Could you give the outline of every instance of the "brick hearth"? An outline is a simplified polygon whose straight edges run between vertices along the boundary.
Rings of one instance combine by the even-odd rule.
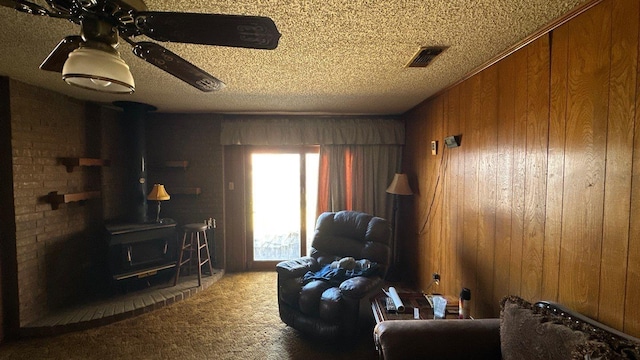
[[[25,337],[51,336],[69,332],[83,330],[112,323],[153,311],[182,300],[186,299],[207,288],[220,279],[224,274],[223,270],[216,269],[213,276],[203,276],[202,281],[202,287],[197,287],[197,275],[181,277],[179,282],[175,287],[166,284],[97,302],[74,307],[55,312],[40,319],[28,324],[20,329],[20,336]]]

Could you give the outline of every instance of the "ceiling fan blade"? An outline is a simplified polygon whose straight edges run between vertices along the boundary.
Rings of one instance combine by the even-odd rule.
[[[269,17],[232,15],[189,13],[160,12],[139,12],[136,17],[136,25],[146,35],[158,41],[165,41],[236,47],[262,49],[275,49],[281,36],[274,22]]]
[[[219,90],[225,87],[224,83],[167,49],[153,42],[137,42],[133,47],[133,53],[137,56],[163,70],[204,92],[209,92]]]
[[[0,6],[9,7],[21,12],[30,13],[28,14],[44,16],[46,15],[51,16],[55,15],[47,9],[35,3],[25,0],[0,0]]]
[[[81,36],[68,36],[61,40],[55,48],[47,57],[40,66],[40,69],[48,71],[62,72],[64,64],[66,61],[70,53],[79,47],[82,42]]]

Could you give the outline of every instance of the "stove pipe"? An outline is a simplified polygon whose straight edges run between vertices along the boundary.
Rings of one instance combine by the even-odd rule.
[[[147,187],[147,163],[146,148],[145,119],[148,112],[157,110],[154,106],[141,103],[125,101],[117,101],[112,104],[123,109],[122,119],[125,132],[124,137],[124,144],[127,156],[125,167],[127,170],[125,182],[127,186],[125,195],[127,200],[126,203],[127,209],[126,220],[135,223],[144,223],[148,222]]]

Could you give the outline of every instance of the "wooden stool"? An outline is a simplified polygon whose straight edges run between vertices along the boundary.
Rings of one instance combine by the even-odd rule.
[[[189,275],[191,266],[194,260],[197,260],[198,280],[198,286],[201,287],[202,269],[202,265],[208,264],[209,274],[213,276],[213,268],[212,268],[206,232],[207,228],[208,228],[206,224],[188,224],[183,226],[184,233],[181,246],[178,260],[176,264],[176,273],[174,281],[174,286],[176,285],[183,265],[188,264],[188,268]],[[205,258],[201,255],[203,247],[206,252]],[[195,259],[193,253],[197,253]],[[189,241],[187,243],[187,237],[189,237]]]

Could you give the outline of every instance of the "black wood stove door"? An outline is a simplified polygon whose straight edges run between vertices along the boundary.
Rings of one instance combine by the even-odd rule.
[[[106,226],[108,246],[109,269],[114,280],[120,280],[132,277],[143,277],[155,274],[158,271],[174,267],[176,259],[177,239],[176,222],[170,219],[163,219],[163,223],[121,224],[112,224]]]

